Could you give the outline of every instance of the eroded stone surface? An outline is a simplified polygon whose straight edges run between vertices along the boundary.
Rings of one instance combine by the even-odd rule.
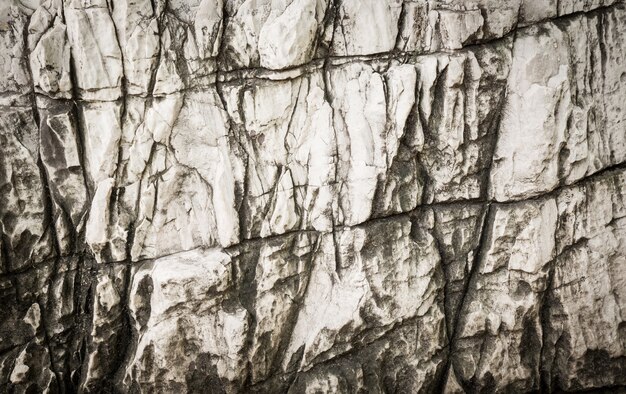
[[[0,307],[0,392],[343,392],[547,392],[626,388],[626,69],[626,8],[620,0],[366,0],[9,0],[0,4]]]
[[[498,201],[527,198],[552,190],[562,184],[570,184],[601,169],[623,162],[626,144],[622,124],[624,117],[623,111],[615,101],[615,95],[622,95],[623,83],[617,83],[615,77],[623,75],[623,53],[620,48],[614,52],[610,49],[620,45],[615,42],[624,26],[618,21],[624,16],[622,9],[609,16],[601,13],[571,18],[555,24],[550,23],[524,29],[517,35],[513,52],[513,62],[508,84],[508,92],[493,162],[491,177],[491,195]]]

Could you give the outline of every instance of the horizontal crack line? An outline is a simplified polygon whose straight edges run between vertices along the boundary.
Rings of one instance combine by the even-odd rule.
[[[511,30],[501,36],[483,40],[478,40],[458,48],[429,51],[403,51],[395,49],[388,51],[371,54],[339,55],[333,55],[315,58],[303,64],[279,69],[271,69],[260,67],[245,67],[229,70],[219,70],[219,61],[214,72],[197,77],[196,79],[206,79],[208,83],[188,87],[168,93],[158,94],[151,94],[147,92],[122,94],[122,86],[109,87],[100,89],[90,89],[89,93],[94,93],[115,90],[119,90],[120,96],[110,100],[100,100],[76,98],[72,101],[85,102],[114,102],[129,97],[145,98],[154,97],[165,97],[177,95],[187,92],[200,92],[221,83],[234,83],[252,79],[258,79],[278,82],[291,80],[316,71],[324,69],[327,62],[329,67],[337,67],[347,62],[354,61],[368,62],[379,61],[387,61],[395,59],[405,63],[410,59],[416,62],[421,58],[461,53],[481,46],[498,43],[514,37],[517,32],[547,23],[573,19],[583,15],[608,12],[623,5],[624,1],[619,1],[610,5],[598,7],[590,10],[574,12],[540,20],[524,25],[516,26]],[[38,95],[58,100],[72,100],[65,98],[58,98],[53,95],[49,95],[39,91]],[[217,58],[206,59],[215,62]]]
[[[420,205],[410,211],[400,212],[384,216],[374,217],[366,221],[352,225],[338,225],[327,231],[323,231],[312,229],[302,229],[261,237],[253,237],[244,239],[236,244],[227,247],[213,246],[200,246],[185,250],[177,251],[149,258],[144,258],[131,261],[125,260],[104,262],[100,264],[104,266],[118,264],[129,265],[135,265],[185,253],[201,250],[221,250],[230,254],[235,254],[240,248],[258,243],[275,241],[294,236],[308,234],[321,235],[332,234],[332,232],[367,226],[380,222],[397,220],[404,217],[410,217],[420,213],[427,209],[435,209],[445,207],[459,207],[471,205],[479,205],[483,206],[490,204],[494,207],[538,201],[556,197],[561,191],[571,189],[597,180],[611,173],[626,170],[626,162],[608,167],[568,185],[564,185],[543,194],[526,199],[513,201],[500,202],[488,199],[474,199],[439,202]],[[71,258],[73,257],[90,258],[83,252],[56,257],[52,257],[38,263],[34,263],[23,271],[5,273],[1,274],[0,278],[6,278],[26,274],[33,270],[39,269],[55,259]]]

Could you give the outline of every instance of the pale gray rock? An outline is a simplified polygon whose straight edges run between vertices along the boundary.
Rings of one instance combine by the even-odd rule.
[[[621,0],[5,0],[0,9],[0,392],[197,392],[236,393],[541,392],[624,391],[626,383],[626,11]]]
[[[506,0],[498,2],[487,0],[412,0],[403,2],[403,13],[400,21],[402,28],[399,32],[396,43],[396,49],[404,51],[425,53],[446,50],[459,49],[466,45],[502,37],[514,30],[519,21],[520,5],[520,0]]]
[[[327,16],[332,4],[327,0],[304,0],[286,1],[280,0],[244,1],[224,0],[228,18],[224,26],[223,51],[224,65],[226,69],[260,67],[277,70],[301,65],[312,61],[318,47],[324,39],[324,32],[327,27]]]
[[[293,361],[295,352],[302,352],[301,359],[294,367],[306,370],[311,365],[350,350],[352,346],[349,342],[353,335],[363,335],[370,341],[384,333],[393,325],[408,319],[426,316],[428,323],[435,332],[442,332],[434,327],[443,326],[443,314],[436,300],[442,289],[440,258],[433,237],[428,232],[416,230],[414,235],[411,222],[408,217],[335,232],[320,239],[319,256],[314,259],[304,302],[299,312],[286,353],[286,361]],[[433,345],[443,347],[444,338],[432,338]],[[324,308],[319,308],[317,298],[329,300]],[[389,263],[392,269],[383,269]]]
[[[0,4],[0,92],[0,104],[4,106],[20,106],[29,104],[28,94],[32,91],[32,86],[28,63],[28,55],[26,39],[24,32],[28,25],[28,11],[15,0],[10,0]]]
[[[470,290],[464,301],[458,323],[457,337],[451,356],[454,375],[463,383],[472,382],[480,390],[515,391],[525,392],[539,389],[538,369],[541,343],[540,312],[542,296],[546,289],[548,266],[556,255],[555,234],[558,210],[554,197],[549,199],[518,203],[514,205],[491,207],[487,217],[485,241],[469,284]]]
[[[624,170],[618,170],[585,182],[576,187],[565,190],[557,195],[559,210],[558,242],[559,253],[555,261],[543,319],[545,323],[544,350],[542,354],[545,363],[553,371],[545,381],[552,388],[557,380],[567,390],[575,390],[584,387],[598,387],[624,384],[624,360],[626,356],[624,325],[624,263],[625,237],[623,229],[625,200],[621,186],[625,175]],[[597,365],[606,372],[597,376],[588,372],[589,365]]]
[[[434,207],[434,221],[433,232],[441,255],[441,259],[445,280],[445,294],[446,322],[449,336],[451,336],[457,321],[460,306],[465,296],[470,275],[477,260],[481,238],[486,223],[486,207],[481,204],[452,204],[448,206]]]
[[[233,253],[233,259],[236,265],[236,275],[239,279],[238,285],[241,303],[249,312],[249,317],[254,316],[252,327],[248,334],[249,342],[248,358],[251,362],[248,375],[252,384],[261,384],[281,370],[284,357],[284,351],[289,344],[291,330],[294,326],[311,278],[312,263],[321,241],[314,232],[294,234],[268,241],[262,240],[251,242]],[[279,265],[273,264],[278,258],[285,263]]]
[[[111,15],[116,31],[116,37],[123,60],[123,72],[126,83],[126,90],[127,94],[147,95],[153,93],[155,85],[155,74],[160,54],[161,46],[159,33],[162,28],[160,23],[164,18],[164,5],[162,1],[155,2],[147,1],[116,0],[112,2],[113,8]]]
[[[493,161],[490,183],[490,195],[498,201],[527,198],[552,190],[562,184],[571,184],[590,174],[622,162],[626,154],[626,134],[623,130],[624,113],[623,102],[615,99],[616,95],[623,98],[623,83],[617,81],[623,74],[624,53],[618,40],[626,15],[621,7],[609,15],[597,14],[570,18],[561,22],[552,22],[524,29],[515,37],[512,68],[507,86],[507,98]]]
[[[60,98],[71,98],[72,86],[70,64],[70,46],[66,37],[67,33],[67,27],[61,22],[59,18],[54,18],[54,25],[39,36],[42,21],[38,18],[44,18],[37,16],[33,16],[29,30],[29,46],[34,45],[30,50],[30,67],[34,84],[36,90],[44,94]]]
[[[332,108],[325,98],[325,82],[320,71],[285,81],[260,81],[253,86],[225,83],[220,90],[225,102],[232,132],[230,144],[239,161],[233,169],[236,179],[237,189],[243,192],[240,211],[240,230],[243,237],[248,238],[280,234],[299,229],[315,229],[321,231],[331,231],[333,223],[331,214],[336,193],[335,181],[336,167],[336,139],[332,122]],[[239,214],[233,212],[234,218]]]
[[[231,258],[225,253],[218,250],[185,252],[162,258],[138,267],[130,286],[129,307],[137,342],[123,380],[125,386],[153,384],[155,389],[167,391],[189,389],[187,381],[194,372],[208,374],[202,379],[213,378],[226,384],[244,377],[245,360],[241,354],[246,342],[246,332],[248,328],[247,312],[233,294],[234,281]],[[177,364],[176,368],[171,367],[172,363]],[[190,297],[194,300],[188,303]]]
[[[128,275],[129,267],[115,264],[102,268],[87,281],[91,297],[85,300],[85,308],[91,311],[91,315],[84,318],[84,334],[83,345],[89,356],[82,360],[81,367],[87,371],[81,375],[80,388],[86,392],[97,392],[102,390],[102,386],[117,370],[124,356],[123,350],[130,331],[129,321],[125,313],[127,306],[122,303],[127,299]]]
[[[13,271],[20,271],[43,261],[55,254],[55,237],[49,227],[51,220],[51,214],[46,208],[49,197],[45,180],[38,164],[40,147],[37,134],[39,133],[31,108],[1,109],[0,126],[1,167],[0,192],[3,201],[0,207],[0,216],[2,220],[3,273],[9,273]]]
[[[513,61],[507,86],[507,101],[503,110],[505,115],[502,120],[496,148],[494,153],[491,180],[491,194],[497,201],[504,201],[511,198],[527,198],[554,189],[559,183],[559,150],[564,143],[571,95],[569,91],[567,62],[569,55],[567,46],[561,44],[565,39],[564,33],[555,25],[549,24],[543,27],[532,27],[517,36],[514,43]]]
[[[412,210],[420,200],[420,185],[416,175],[399,185],[393,180],[392,167],[401,150],[401,145],[404,139],[406,145],[419,145],[421,137],[417,132],[407,136],[407,120],[415,103],[416,81],[416,69],[411,65],[389,64],[375,64],[369,65],[350,62],[332,69],[328,78],[329,94],[333,109],[333,125],[336,141],[336,154],[338,158],[336,165],[337,199],[336,208],[333,213],[334,221],[339,224],[354,225],[365,222],[373,213],[375,198],[379,198],[379,207],[385,212],[393,213]],[[405,186],[410,196],[400,195],[394,188]]]
[[[334,17],[338,19],[334,33],[332,51],[332,55],[367,55],[391,51],[394,47],[399,28],[399,20],[403,3],[402,0],[394,0],[381,2],[374,0],[348,0],[339,3],[337,15]]]
[[[68,255],[74,252],[74,240],[84,225],[84,218],[88,205],[87,196],[87,188],[82,163],[82,153],[79,149],[80,144],[76,126],[77,122],[73,104],[66,101],[59,102],[46,99],[42,97],[38,102],[38,112],[40,117],[39,136],[40,157],[44,168],[51,200],[53,205],[52,210],[57,241],[61,254]]]
[[[419,135],[423,135],[423,144],[417,156],[423,167],[427,182],[423,198],[427,203],[485,198],[487,183],[485,174],[491,166],[497,128],[501,118],[506,89],[505,81],[511,70],[511,41],[505,40],[498,43],[452,55],[430,56],[421,58],[417,65],[420,76],[418,105],[415,123]]]
[[[78,97],[87,100],[115,100],[121,96],[121,87],[123,72],[122,54],[119,45],[114,24],[110,14],[108,1],[104,0],[96,0],[85,3],[78,0],[62,0],[63,17],[67,26],[67,35],[71,50],[71,60],[75,75],[77,93]]]

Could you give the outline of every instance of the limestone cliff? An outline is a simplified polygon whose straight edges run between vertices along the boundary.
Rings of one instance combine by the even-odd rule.
[[[545,392],[626,389],[626,3],[620,0],[0,0],[0,392],[283,393]]]

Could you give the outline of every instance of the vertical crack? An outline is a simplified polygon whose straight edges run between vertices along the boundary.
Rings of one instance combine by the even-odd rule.
[[[11,270],[10,250],[8,237],[5,233],[3,228],[1,228],[0,235],[0,255],[2,258],[0,262],[2,265],[2,273],[5,274],[9,273]],[[0,226],[3,227],[1,221]]]
[[[328,50],[323,60],[322,71],[322,83],[324,100],[330,107],[331,122],[334,138],[334,150],[333,155],[335,160],[334,165],[334,179],[332,184],[334,191],[333,196],[334,204],[338,210],[342,210],[340,194],[341,185],[339,185],[339,167],[340,163],[339,148],[339,142],[337,136],[337,131],[335,125],[335,109],[333,105],[334,101],[331,91],[330,61],[336,35],[337,28],[339,21],[338,15],[341,0],[331,0],[331,5],[328,12],[333,14],[329,17],[333,20],[331,38],[329,43]],[[333,228],[333,239],[334,237],[334,228],[336,224],[336,220],[333,206],[331,214],[331,225]]]
[[[463,290],[457,311],[452,319],[452,328],[449,340],[449,351],[447,360],[439,381],[436,387],[438,392],[443,392],[446,385],[446,380],[449,374],[454,372],[456,367],[453,358],[458,349],[457,348],[460,332],[462,316],[467,313],[472,289],[476,289],[480,267],[487,253],[492,234],[496,211],[492,206],[491,202],[487,202],[482,222],[480,235],[478,245],[476,249],[477,252],[468,273],[468,278]],[[450,317],[446,315],[446,320]]]
[[[121,296],[120,303],[121,328],[115,349],[116,349],[116,358],[113,363],[113,367],[108,375],[106,376],[104,381],[108,382],[119,391],[123,393],[123,380],[127,365],[129,365],[131,360],[134,346],[139,340],[139,334],[133,328],[133,322],[132,313],[129,306],[131,296],[133,273],[132,263],[127,256],[127,260],[124,264],[124,274],[122,286],[124,291]]]
[[[552,383],[551,368],[547,369],[545,364],[549,356],[548,354],[549,350],[547,347],[549,340],[548,328],[550,327],[550,310],[552,298],[552,289],[555,271],[556,258],[550,263],[546,285],[546,288],[542,297],[539,312],[540,325],[542,332],[542,337],[538,370],[540,379],[539,384],[539,391],[551,393],[553,390]],[[549,367],[553,364],[554,359],[551,359]]]
[[[395,43],[394,48],[394,52],[404,52],[406,45],[401,46],[401,42],[404,38],[402,34],[405,28],[405,22],[407,10],[406,11],[406,6],[404,1],[402,1],[400,15],[399,13],[398,26],[397,24],[398,30],[394,41]]]
[[[41,323],[43,335],[43,341],[48,353],[50,362],[50,368],[55,377],[57,389],[62,393],[67,391],[62,377],[61,371],[59,371],[56,365],[55,355],[52,346],[52,340],[49,332],[48,323],[48,313],[50,301],[51,301],[49,295],[45,308],[42,298],[44,294],[39,294],[37,303],[39,306],[41,313]],[[54,271],[56,274],[56,269]]]
[[[539,311],[538,316],[541,329],[541,347],[539,353],[539,363],[538,367],[539,383],[539,390],[542,392],[553,393],[553,378],[552,374],[554,359],[556,356],[556,342],[553,353],[547,370],[545,364],[549,356],[550,348],[546,347],[549,341],[549,335],[548,330],[550,326],[550,310],[554,295],[552,290],[556,268],[559,257],[564,251],[559,252],[558,248],[560,243],[557,236],[558,232],[559,219],[557,216],[557,228],[554,234],[554,248],[555,246],[554,258],[548,264],[548,274],[546,282],[546,287],[540,301]]]
[[[161,63],[163,48],[161,40],[163,34],[164,26],[165,11],[167,7],[167,0],[165,0],[164,6],[162,12],[159,14],[157,14],[157,5],[155,4],[155,0],[150,0],[152,8],[153,14],[152,16],[157,20],[157,24],[158,48],[157,56],[150,70],[150,77],[146,93],[148,97],[154,96],[154,90],[156,83],[156,79],[159,68]]]

